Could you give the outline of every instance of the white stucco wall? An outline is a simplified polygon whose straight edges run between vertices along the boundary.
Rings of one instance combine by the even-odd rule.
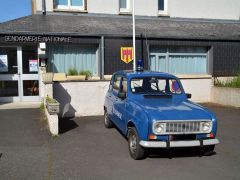
[[[83,116],[90,116],[103,115],[103,108],[105,95],[107,91],[109,86],[109,82],[108,81],[100,82],[102,81],[96,82],[91,82],[87,81],[85,82],[71,82],[55,83],[54,86],[54,98],[58,100],[60,103],[60,112],[59,116],[62,117]]]
[[[227,106],[231,106],[240,107],[240,88],[236,88],[220,87],[212,87],[211,96],[211,102]]]
[[[224,19],[239,20],[240,14],[240,0],[168,0],[168,13],[170,17],[187,18],[195,18],[216,19]],[[90,13],[116,14],[119,14],[119,0],[87,0],[87,12]],[[135,6],[136,11],[136,15],[147,16],[158,16],[158,0],[135,0],[136,4]],[[53,0],[46,0],[46,7],[47,11],[53,11]],[[42,0],[36,0],[37,11],[42,11]]]
[[[91,82],[88,81],[84,82],[72,82],[54,83],[54,98],[60,102],[60,112],[59,116],[62,117],[85,116],[90,116],[103,115],[103,108],[105,95],[108,89],[109,85],[109,81],[105,81]],[[182,82],[186,92],[192,94],[192,101],[199,102],[209,102],[210,100],[211,89],[212,79],[183,79]]]
[[[88,0],[87,3],[87,11],[90,13],[95,13],[112,14],[118,14],[119,12],[119,0]]]
[[[158,0],[135,0],[135,11],[136,15],[145,16],[157,16],[158,14]]]
[[[211,92],[211,87],[213,86],[212,79],[210,78],[208,79],[182,79],[181,81],[183,86],[186,93],[191,93],[192,95],[192,96],[191,100],[195,102],[210,102]]]
[[[193,18],[204,18],[209,19],[207,18],[214,19],[232,19],[239,20],[240,14],[240,0],[169,0],[169,13],[171,17]]]
[[[53,0],[47,0],[45,1],[46,3],[46,9],[48,12],[52,12],[53,10]],[[36,10],[38,11],[42,11],[42,0],[36,0]]]

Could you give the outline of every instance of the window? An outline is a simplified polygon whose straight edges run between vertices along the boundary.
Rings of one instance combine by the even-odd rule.
[[[168,0],[158,0],[158,8],[159,14],[167,14],[168,10]]]
[[[120,12],[131,12],[131,1],[129,0],[119,0]]]
[[[84,9],[85,5],[85,0],[55,0],[55,4],[57,9],[69,9],[84,10],[85,8]]]
[[[176,79],[172,79],[161,77],[139,77],[141,78],[132,79],[131,82],[131,90],[133,93],[140,94],[181,94],[182,92],[181,87]]]
[[[127,92],[127,80],[128,79],[124,78],[122,80],[122,92],[128,93]]]
[[[170,48],[153,48],[149,51],[151,51],[150,56],[150,70],[155,71],[172,73],[173,74],[203,74],[207,74],[209,73],[208,66],[208,50],[207,48],[197,47],[174,47]]]
[[[48,57],[48,70],[52,72],[59,73],[68,73],[69,69],[75,68],[78,72],[85,71],[90,71],[94,77],[99,75],[98,70],[97,46],[98,45],[50,45],[49,43],[47,51]]]
[[[113,89],[118,91],[120,89],[120,85],[121,79],[122,77],[118,75],[116,75],[114,76]]]

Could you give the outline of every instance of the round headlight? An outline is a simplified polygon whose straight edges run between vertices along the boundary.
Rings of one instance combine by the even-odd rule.
[[[160,123],[156,123],[154,126],[154,132],[160,134],[158,133],[163,133],[164,129],[164,124]]]
[[[211,123],[209,122],[204,122],[202,125],[202,130],[205,132],[207,132],[211,130]]]

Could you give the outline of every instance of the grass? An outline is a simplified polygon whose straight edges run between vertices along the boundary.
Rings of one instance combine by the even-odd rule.
[[[78,75],[78,71],[74,68],[70,68],[68,71],[68,75],[72,76],[77,75]]]
[[[84,71],[82,71],[78,74],[81,75],[86,75],[86,78],[88,78],[92,76],[92,73],[88,70]]]
[[[235,76],[232,80],[225,81],[221,81],[217,79],[214,84],[215,86],[220,87],[227,87],[236,88],[240,88],[240,74],[238,74],[236,78]]]

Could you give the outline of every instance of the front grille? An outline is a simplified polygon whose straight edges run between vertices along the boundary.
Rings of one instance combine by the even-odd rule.
[[[167,122],[166,125],[166,133],[172,134],[170,133],[177,134],[184,134],[195,133],[199,133],[200,131],[200,122],[198,121],[189,121],[185,122]]]

